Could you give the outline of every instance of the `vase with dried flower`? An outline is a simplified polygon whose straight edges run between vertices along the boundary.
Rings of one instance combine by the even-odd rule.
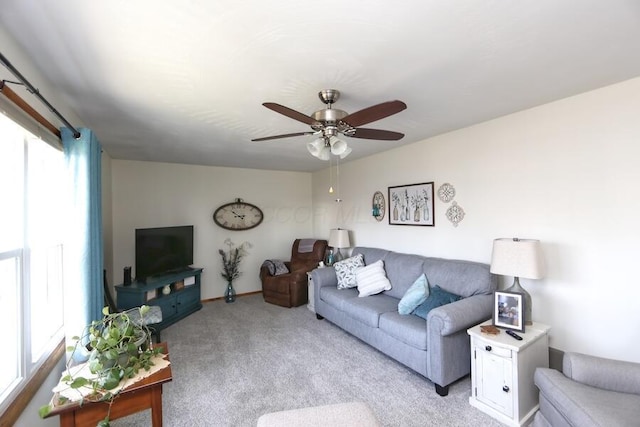
[[[240,263],[243,257],[248,253],[247,248],[251,248],[253,246],[248,242],[243,242],[240,246],[236,247],[234,242],[228,238],[223,243],[229,247],[227,251],[220,249],[219,253],[222,259],[223,268],[220,275],[227,280],[227,287],[224,294],[225,298],[225,302],[230,303],[234,302],[236,298],[236,292],[233,286],[233,281],[241,275],[239,268]]]

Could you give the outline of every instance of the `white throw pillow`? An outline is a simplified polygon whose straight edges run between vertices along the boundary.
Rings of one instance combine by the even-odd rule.
[[[362,253],[357,255],[335,263],[332,265],[335,269],[338,283],[337,286],[338,289],[345,289],[357,287],[355,272],[357,268],[364,266],[364,263]]]
[[[382,259],[375,262],[367,266],[359,268],[355,271],[357,286],[359,293],[359,297],[363,297],[373,295],[392,288],[391,284],[386,276]]]

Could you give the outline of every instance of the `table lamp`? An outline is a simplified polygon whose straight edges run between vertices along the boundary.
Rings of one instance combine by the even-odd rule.
[[[525,311],[524,315],[525,325],[532,325],[532,303],[530,294],[520,285],[519,278],[538,279],[542,278],[544,274],[544,267],[539,240],[512,238],[500,238],[494,240],[493,245],[490,273],[515,277],[513,285],[505,290],[507,292],[517,292],[523,294],[525,303],[524,306]]]
[[[340,251],[341,248],[346,248],[350,247],[350,241],[349,237],[348,230],[337,228],[339,229],[331,229],[329,239],[328,245],[336,249],[336,252],[334,256],[334,262],[342,261],[343,257]]]

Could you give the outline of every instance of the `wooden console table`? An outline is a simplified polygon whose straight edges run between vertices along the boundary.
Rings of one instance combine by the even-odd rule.
[[[172,380],[171,364],[165,368],[141,380],[122,390],[112,403],[109,419],[114,420],[147,409],[151,409],[152,427],[161,427],[163,423],[162,412],[162,388],[163,384]],[[108,402],[85,402],[81,406],[80,402],[65,403],[59,406],[54,405],[47,417],[60,415],[60,427],[95,427],[98,422],[106,417],[109,410]],[[165,342],[155,345],[163,347],[163,353],[167,354],[168,360],[168,349]],[[52,401],[56,402],[56,395]]]

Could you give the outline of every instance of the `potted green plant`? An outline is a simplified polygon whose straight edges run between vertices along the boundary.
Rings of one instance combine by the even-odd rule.
[[[149,310],[148,306],[143,306],[122,312],[110,313],[108,307],[104,307],[102,319],[93,321],[84,328],[82,335],[73,337],[75,344],[66,348],[71,353],[67,366],[66,374],[60,380],[72,389],[89,388],[91,392],[80,399],[92,401],[105,401],[111,403],[118,393],[114,391],[124,379],[135,377],[141,369],[148,370],[154,365],[153,358],[162,351],[160,347],[153,348],[151,344],[151,333],[144,321],[144,316]],[[91,375],[83,376],[72,366],[77,355],[89,352],[89,356],[86,364]],[[48,404],[40,408],[40,417],[46,416],[52,408]],[[107,417],[97,425],[101,426],[109,426],[109,413]]]

